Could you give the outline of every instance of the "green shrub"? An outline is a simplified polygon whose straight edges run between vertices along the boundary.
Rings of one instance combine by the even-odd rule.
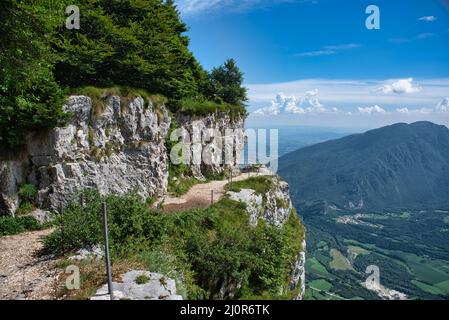
[[[37,187],[31,184],[24,184],[19,187],[19,196],[22,201],[34,202],[37,194]]]
[[[0,217],[0,236],[13,235],[21,233],[28,231],[40,230],[42,227],[34,217],[28,216],[20,216],[16,217]]]
[[[147,284],[150,280],[150,278],[148,276],[144,275],[139,275],[135,280],[136,284],[140,285]]]
[[[239,192],[243,189],[251,189],[262,195],[266,194],[272,187],[273,182],[271,177],[265,176],[259,176],[255,177],[251,177],[245,180],[233,182],[227,185],[226,188],[228,191]]]
[[[282,229],[260,221],[257,227],[251,226],[245,204],[231,200],[226,197],[207,209],[197,209],[170,215],[149,210],[144,200],[135,195],[101,197],[96,191],[88,191],[85,197],[86,205],[83,209],[76,203],[67,208],[64,215],[59,218],[57,230],[45,239],[46,249],[56,253],[62,253],[97,244],[102,242],[101,221],[101,202],[106,201],[108,207],[111,251],[113,262],[131,258],[140,262],[150,271],[161,273],[176,280],[182,296],[193,299],[207,299],[217,297],[223,283],[242,285],[235,298],[287,298],[279,293],[288,286],[288,279],[294,260],[300,251],[303,237],[303,229],[296,214],[292,213],[290,219]]]

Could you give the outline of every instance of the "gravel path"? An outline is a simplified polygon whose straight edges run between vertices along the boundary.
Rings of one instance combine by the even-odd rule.
[[[39,257],[38,253],[43,247],[41,238],[49,234],[54,230],[48,229],[43,231],[29,232],[12,236],[8,236],[0,238],[0,300],[22,299],[39,300],[44,299],[46,300],[54,298],[60,272],[56,267],[56,260],[49,257]]]
[[[214,203],[218,201],[225,195],[225,187],[228,183],[228,180],[221,180],[219,181],[212,181],[208,183],[194,185],[186,194],[180,197],[175,197],[172,195],[168,195],[163,201],[164,212],[168,213],[185,211],[197,208],[206,208],[210,206],[212,202],[211,195],[213,190]],[[245,173],[233,178],[233,182],[245,180],[251,177],[268,175],[271,173],[267,173]]]

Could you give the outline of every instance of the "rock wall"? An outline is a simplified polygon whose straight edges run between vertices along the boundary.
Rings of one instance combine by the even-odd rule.
[[[226,113],[221,112],[208,115],[204,117],[192,116],[181,114],[177,116],[177,121],[184,130],[181,140],[186,148],[189,165],[195,177],[200,180],[204,180],[204,175],[215,174],[219,174],[226,170],[233,172],[238,171],[240,163],[240,156],[244,147],[245,141],[244,117],[232,117]]]
[[[92,99],[84,96],[72,96],[68,100],[65,110],[74,114],[69,125],[44,132],[36,132],[28,134],[24,153],[19,159],[0,161],[0,205],[7,213],[13,213],[18,206],[17,191],[21,183],[31,183],[38,187],[37,202],[39,206],[57,211],[72,200],[73,196],[80,190],[86,188],[97,188],[103,193],[115,193],[120,194],[135,190],[144,197],[157,195],[166,192],[168,177],[168,164],[165,140],[169,130],[171,120],[164,106],[155,106],[150,102],[146,104],[142,98],[136,98],[129,101],[121,101],[120,97],[110,96],[105,104],[93,105]]]
[[[87,188],[96,188],[104,194],[110,193],[121,194],[135,190],[143,197],[161,196],[167,192],[170,156],[166,147],[172,120],[164,105],[156,106],[150,101],[145,101],[141,98],[129,99],[112,96],[100,101],[84,96],[71,96],[64,108],[73,115],[71,122],[66,126],[45,131],[33,132],[27,135],[25,148],[18,154],[8,154],[4,150],[0,152],[0,215],[5,213],[13,215],[19,204],[18,191],[20,184],[29,183],[36,185],[38,189],[37,203],[40,207],[58,211],[70,202],[79,190]],[[217,113],[202,117],[177,115],[177,123],[186,132],[181,141],[194,159],[199,159],[200,163],[190,162],[189,166],[197,179],[204,179],[204,175],[220,173],[227,169],[234,170],[238,169],[239,158],[244,145],[244,118],[233,119],[225,113]],[[202,149],[211,150],[210,146],[220,147],[218,152],[207,152]]]
[[[267,192],[263,194],[258,193],[254,190],[250,189],[243,189],[238,192],[234,192],[230,191],[227,193],[232,200],[245,202],[250,219],[251,225],[257,225],[258,221],[262,219],[279,228],[283,227],[290,217],[291,214],[296,214],[290,196],[290,192],[288,183],[284,182],[277,175],[272,175],[271,180],[271,186]],[[305,291],[305,273],[306,251],[306,243],[304,239],[298,239],[302,243],[300,252],[298,253],[292,268],[289,287],[287,290],[293,292],[298,292],[295,298],[302,301]],[[222,292],[227,292],[223,288]],[[261,170],[267,170],[263,168]]]

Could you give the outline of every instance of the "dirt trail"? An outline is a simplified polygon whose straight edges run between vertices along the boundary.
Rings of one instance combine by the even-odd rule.
[[[180,197],[169,195],[163,200],[163,211],[168,213],[185,211],[197,208],[208,208],[211,204],[211,195],[213,190],[214,203],[218,201],[225,195],[225,186],[230,182],[227,180],[220,181],[212,181],[208,183],[200,184],[193,186],[188,193]],[[233,182],[245,180],[251,177],[268,175],[270,174],[265,172],[263,173],[243,173],[233,178]]]
[[[42,248],[42,237],[51,233],[53,229],[41,230],[43,231],[29,232],[12,236],[8,236],[0,238],[0,300],[19,299],[28,299],[32,300],[49,299],[55,298],[54,297],[58,282],[59,272],[56,266],[56,261],[50,257],[39,257],[38,253]]]

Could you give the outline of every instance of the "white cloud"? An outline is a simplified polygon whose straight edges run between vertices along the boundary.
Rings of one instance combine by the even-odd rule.
[[[183,15],[196,15],[204,12],[219,11],[227,10],[238,11],[243,11],[248,10],[253,8],[266,7],[282,3],[302,2],[315,3],[315,1],[309,0],[176,0],[177,7]]]
[[[377,114],[385,114],[387,113],[386,110],[381,107],[377,105],[370,107],[358,108],[359,113],[364,114],[370,115]]]
[[[302,114],[306,112],[303,109],[299,108],[297,100],[295,96],[286,96],[282,93],[278,93],[275,99],[271,101],[271,105],[267,107],[256,110],[253,114],[274,116],[279,115],[282,113]]]
[[[410,112],[410,110],[409,109],[405,107],[406,108],[400,108],[396,109],[397,112],[401,114],[409,114]]]
[[[324,49],[331,50],[344,50],[358,48],[360,47],[360,44],[352,43],[348,43],[350,44],[333,45],[329,45],[324,47]]]
[[[423,108],[415,109],[411,109],[404,107],[406,108],[400,108],[396,109],[396,112],[403,115],[427,115],[433,113],[434,110],[430,108]]]
[[[318,89],[314,89],[314,90],[306,92],[304,97],[301,101],[301,105],[300,103],[301,108],[305,109],[308,113],[322,113],[327,112],[327,110],[320,102],[318,98]]]
[[[412,108],[434,108],[438,101],[441,101],[442,97],[447,97],[449,92],[449,78],[438,78],[434,79],[419,79],[419,85],[423,89],[419,94],[387,95],[378,89],[388,83],[398,81],[396,80],[366,80],[344,79],[307,79],[288,82],[257,84],[246,84],[249,90],[250,105],[252,108],[270,104],[270,102],[277,93],[282,92],[289,96],[303,97],[304,92],[311,91],[318,89],[320,94],[320,102],[327,107],[344,107],[344,108],[361,106],[378,105],[387,106],[393,108],[401,108],[405,107]]]
[[[318,94],[319,93],[317,89],[308,91],[304,94],[304,96],[300,101],[294,96],[287,96],[282,93],[278,93],[275,99],[271,101],[270,106],[259,109],[253,112],[257,115],[274,116],[285,114],[305,115],[306,114],[319,114],[324,113],[339,112],[339,109],[335,107],[329,110],[325,108],[323,104],[319,101]]]
[[[358,48],[360,47],[360,45],[355,43],[348,43],[350,44],[329,45],[323,47],[319,50],[311,51],[304,52],[295,54],[294,56],[297,57],[312,57],[321,56],[332,55],[336,54],[340,51],[344,50],[348,50]]]
[[[391,83],[387,84],[386,84],[379,89],[381,91],[386,94],[405,94],[416,93],[421,91],[421,88],[413,83],[413,78],[409,78],[405,79],[400,79]]]
[[[431,15],[432,16],[425,16],[418,18],[419,21],[432,22],[436,21],[437,19],[436,17]]]
[[[437,105],[436,110],[438,112],[449,112],[449,98],[445,98]]]
[[[336,51],[332,50],[318,50],[316,51],[304,52],[296,54],[294,55],[297,57],[312,57],[329,55],[333,55],[337,53]]]

